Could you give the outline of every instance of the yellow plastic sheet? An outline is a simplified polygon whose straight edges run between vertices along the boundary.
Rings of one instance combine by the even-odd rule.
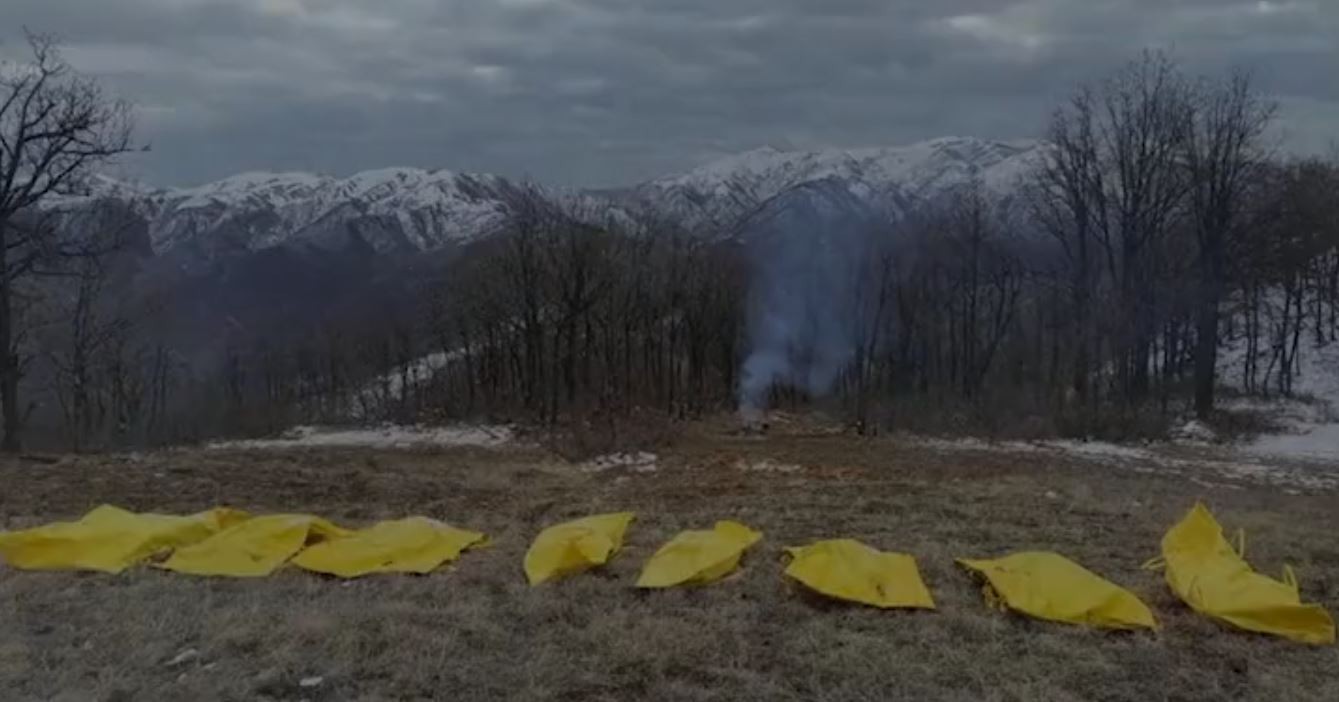
[[[1195,611],[1246,630],[1274,635],[1309,644],[1334,644],[1335,626],[1330,614],[1321,605],[1301,603],[1295,577],[1290,568],[1285,567],[1284,582],[1277,581],[1253,571],[1244,559],[1244,533],[1238,550],[1234,550],[1224,537],[1221,527],[1203,503],[1197,505],[1163,537],[1161,548],[1166,580],[1171,589]]]
[[[87,570],[118,573],[157,554],[202,541],[214,534],[248,518],[245,512],[224,508],[218,508],[188,516],[177,516],[149,513],[136,514],[110,505],[102,505],[92,510],[78,521],[55,523],[31,529],[0,534],[0,559],[14,568],[34,570]]]
[[[459,557],[462,551],[485,540],[484,534],[455,528],[439,521],[423,517],[413,517],[405,519],[381,522],[346,537],[326,540],[311,546],[292,559],[294,564],[307,570],[348,578],[377,573],[407,573],[426,574]]]
[[[827,597],[883,608],[910,608],[935,609],[935,604],[919,573],[915,559],[910,555],[880,551],[855,540],[838,539],[821,541],[802,547],[790,547],[785,550],[793,558],[784,574]]]
[[[161,567],[180,573],[196,575],[242,577],[261,577],[271,574],[307,545],[325,539],[349,536],[352,532],[341,528],[323,519],[308,515],[282,514],[256,517],[231,527],[197,544],[177,550]]]
[[[532,544],[524,559],[524,568],[530,584],[535,585],[560,577],[581,572],[605,563],[621,548],[625,532],[635,515],[627,512],[592,516],[552,526],[541,532]]]
[[[1040,619],[1106,629],[1158,628],[1149,608],[1133,594],[1059,555],[1051,552],[1023,552],[995,560],[958,560],[961,565],[982,575],[988,583],[985,589],[987,601]]]
[[[683,585],[705,584],[721,579],[736,569],[745,550],[761,539],[762,534],[734,521],[720,521],[710,530],[691,530],[680,533],[664,545],[648,560],[637,583],[639,588],[661,588]]]

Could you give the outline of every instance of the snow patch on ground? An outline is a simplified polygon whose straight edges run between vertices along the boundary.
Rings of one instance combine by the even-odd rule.
[[[600,456],[577,465],[577,471],[585,473],[601,473],[619,468],[641,473],[650,473],[658,470],[658,455],[648,452],[621,452]]]
[[[1053,440],[1032,442],[1014,441],[992,442],[976,438],[948,439],[915,437],[911,439],[917,446],[946,451],[973,451],[1019,453],[1064,453],[1091,459],[1145,460],[1153,456],[1150,452],[1141,448],[1119,445],[1105,442],[1070,440]]]
[[[780,474],[789,474],[799,472],[804,469],[799,465],[778,462],[770,459],[766,459],[755,461],[748,461],[741,459],[735,462],[735,468],[740,471],[749,472]]]
[[[292,428],[276,438],[214,442],[207,446],[212,449],[244,450],[306,448],[405,448],[439,446],[462,446],[495,447],[514,442],[514,433],[510,427],[491,425],[452,426],[438,427],[385,425],[380,427],[355,429],[312,426],[300,426]]]
[[[1154,455],[1149,451],[1142,448],[1097,441],[1061,440],[1039,442],[1041,447],[1077,455],[1099,459],[1145,460]]]
[[[1250,453],[1263,456],[1282,456],[1307,461],[1339,462],[1339,423],[1297,427],[1298,433],[1264,436],[1257,439],[1245,449]]]
[[[1029,443],[1020,441],[1010,441],[994,442],[972,437],[949,439],[930,437],[911,436],[908,440],[922,447],[946,451],[989,451],[1000,450],[1014,453],[1043,451],[1043,447],[1038,444]]]
[[[1032,453],[1047,452],[1071,454],[1098,461],[1123,460],[1146,460],[1153,455],[1143,448],[1120,445],[1107,442],[1064,439],[1029,442],[1021,441],[1008,441],[992,442],[977,438],[948,439],[915,437],[911,439],[919,446],[946,451],[1000,451],[1012,453]]]
[[[1210,427],[1197,419],[1192,419],[1172,431],[1172,437],[1177,441],[1202,444],[1215,442],[1218,438],[1216,432]]]
[[[1202,466],[1215,471],[1226,477],[1287,488],[1299,488],[1328,491],[1339,488],[1339,473],[1332,470],[1318,470],[1313,466],[1268,465],[1261,463],[1227,460],[1198,463],[1189,461],[1172,461],[1171,465],[1185,469]],[[1287,492],[1295,494],[1294,490],[1288,489]]]
[[[930,439],[912,439],[917,445],[944,451],[1023,453],[1046,453],[1078,459],[1088,463],[1141,473],[1183,476],[1207,486],[1236,487],[1230,481],[1259,483],[1288,489],[1333,490],[1339,488],[1339,463],[1329,461],[1306,464],[1270,461],[1283,456],[1295,459],[1310,447],[1289,445],[1279,446],[1267,456],[1254,456],[1230,449],[1204,448],[1204,454],[1188,456],[1169,452],[1184,444],[1153,444],[1143,447],[1125,446],[1102,442],[1067,440],[1040,441],[1031,443],[1014,441],[992,443],[971,438],[958,440]],[[1271,437],[1280,442],[1288,440],[1300,441],[1306,437]],[[1333,440],[1339,442],[1339,425],[1333,428]],[[1326,437],[1316,437],[1324,443]]]
[[[1298,345],[1298,366],[1293,382],[1293,398],[1270,398],[1246,397],[1232,398],[1221,405],[1228,409],[1245,410],[1267,413],[1285,427],[1285,434],[1262,436],[1243,448],[1244,453],[1259,457],[1272,457],[1310,462],[1339,462],[1339,341],[1317,346],[1312,339]],[[1220,359],[1220,378],[1226,386],[1239,388],[1241,371],[1245,360],[1244,344],[1239,341],[1225,346]]]

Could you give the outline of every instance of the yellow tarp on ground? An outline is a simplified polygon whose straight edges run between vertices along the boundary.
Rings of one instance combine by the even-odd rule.
[[[957,560],[961,565],[982,575],[988,582],[985,590],[988,601],[1037,618],[1098,628],[1117,629],[1158,628],[1149,608],[1133,594],[1059,555],[1051,552],[1023,552],[995,560]]]
[[[637,584],[640,588],[660,588],[682,585],[706,584],[721,579],[735,570],[745,550],[761,539],[763,535],[735,521],[720,521],[710,530],[689,530],[677,535],[658,550],[646,563]]]
[[[533,542],[524,559],[524,569],[531,585],[536,585],[563,576],[578,573],[603,564],[621,548],[625,531],[635,515],[627,512],[592,516],[552,526],[542,531]]]
[[[177,550],[161,567],[184,574],[239,577],[261,577],[272,573],[310,543],[329,538],[345,537],[353,533],[318,517],[294,514],[281,514],[256,517],[231,527],[197,544]]]
[[[1310,644],[1334,644],[1335,626],[1329,613],[1321,605],[1301,603],[1295,578],[1290,568],[1285,568],[1285,581],[1280,582],[1254,572],[1244,559],[1244,554],[1234,550],[1224,537],[1220,525],[1202,504],[1197,504],[1186,516],[1169,530],[1162,540],[1162,558],[1165,563],[1165,577],[1170,588],[1195,611],[1246,630],[1275,635]]]
[[[293,564],[308,570],[348,578],[352,578],[375,573],[409,573],[426,574],[446,563],[457,559],[462,551],[484,540],[484,534],[455,528],[442,522],[424,517],[411,517],[405,519],[381,522],[346,537],[327,540],[311,546],[293,558]]]
[[[828,597],[884,608],[912,608],[935,609],[935,604],[919,573],[915,559],[910,555],[880,551],[851,538],[821,541],[802,547],[790,547],[785,550],[793,559],[785,571],[785,575]]]
[[[101,505],[74,522],[55,523],[31,529],[0,534],[0,559],[14,568],[37,570],[89,570],[118,573],[159,553],[200,542],[216,533],[248,518],[246,513],[225,508],[218,508],[188,516],[176,516],[148,513],[138,514],[108,505]]]

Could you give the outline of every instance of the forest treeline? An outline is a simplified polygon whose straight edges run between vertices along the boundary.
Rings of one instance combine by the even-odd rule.
[[[865,434],[889,430],[1124,436],[1155,434],[1190,413],[1215,422],[1224,385],[1264,394],[1292,394],[1300,355],[1339,336],[1339,166],[1331,159],[1282,157],[1273,146],[1275,107],[1244,74],[1195,78],[1162,53],[1147,53],[1106,80],[1079,87],[1052,115],[1034,168],[1003,194],[972,181],[924,203],[896,222],[858,225],[823,285],[794,284],[823,297],[786,314],[787,335],[765,404],[776,407],[820,406]],[[479,419],[616,427],[642,415],[674,421],[737,408],[742,366],[754,349],[760,315],[779,314],[755,282],[758,249],[738,240],[650,219],[621,227],[590,225],[537,196],[514,212],[508,230],[465,248],[413,305],[369,321],[323,320],[300,338],[228,346],[207,373],[189,365],[146,329],[139,311],[112,303],[118,270],[100,250],[55,251],[64,219],[10,247],[0,290],[0,340],[12,350],[0,376],[7,432],[22,431],[25,410],[18,398],[37,381],[59,407],[59,440],[75,447],[160,443],[227,435],[269,433],[300,423]],[[14,266],[14,250],[60,264],[60,291]],[[813,364],[835,357],[842,363],[821,392],[812,387]],[[11,198],[0,190],[0,223],[12,231],[23,218]],[[122,139],[103,151],[120,153],[131,143]]]

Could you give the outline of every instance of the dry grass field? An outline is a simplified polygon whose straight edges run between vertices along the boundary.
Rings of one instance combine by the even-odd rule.
[[[1076,455],[947,449],[913,441],[795,433],[756,438],[700,429],[660,452],[655,471],[583,472],[540,449],[226,451],[180,450],[133,456],[89,456],[0,464],[0,529],[76,517],[104,501],[139,510],[191,512],[223,503],[256,511],[305,511],[354,527],[381,518],[425,514],[490,534],[493,546],[465,554],[455,567],[426,577],[388,576],[343,582],[289,569],[265,580],[194,579],[144,568],[117,575],[15,572],[0,566],[0,700],[931,700],[1272,701],[1339,700],[1339,652],[1232,631],[1192,614],[1168,593],[1158,574],[1139,570],[1166,528],[1202,497],[1228,527],[1246,527],[1252,564],[1271,574],[1293,563],[1307,598],[1339,610],[1339,494],[1326,489],[1257,484],[1218,475],[1206,480],[1188,469],[1160,472],[1156,465],[1125,467]],[[1056,549],[1143,597],[1164,625],[1158,634],[1103,633],[1022,619],[986,609],[978,586],[953,563],[955,556],[989,557],[1020,549]],[[806,595],[781,577],[780,547],[840,535],[915,554],[939,611],[904,614],[836,604]],[[642,560],[677,530],[708,526],[718,518],[736,518],[766,533],[736,576],[703,589],[641,592],[631,587]],[[626,547],[607,569],[535,589],[525,585],[520,562],[530,539],[545,524],[612,509],[638,512]]]

